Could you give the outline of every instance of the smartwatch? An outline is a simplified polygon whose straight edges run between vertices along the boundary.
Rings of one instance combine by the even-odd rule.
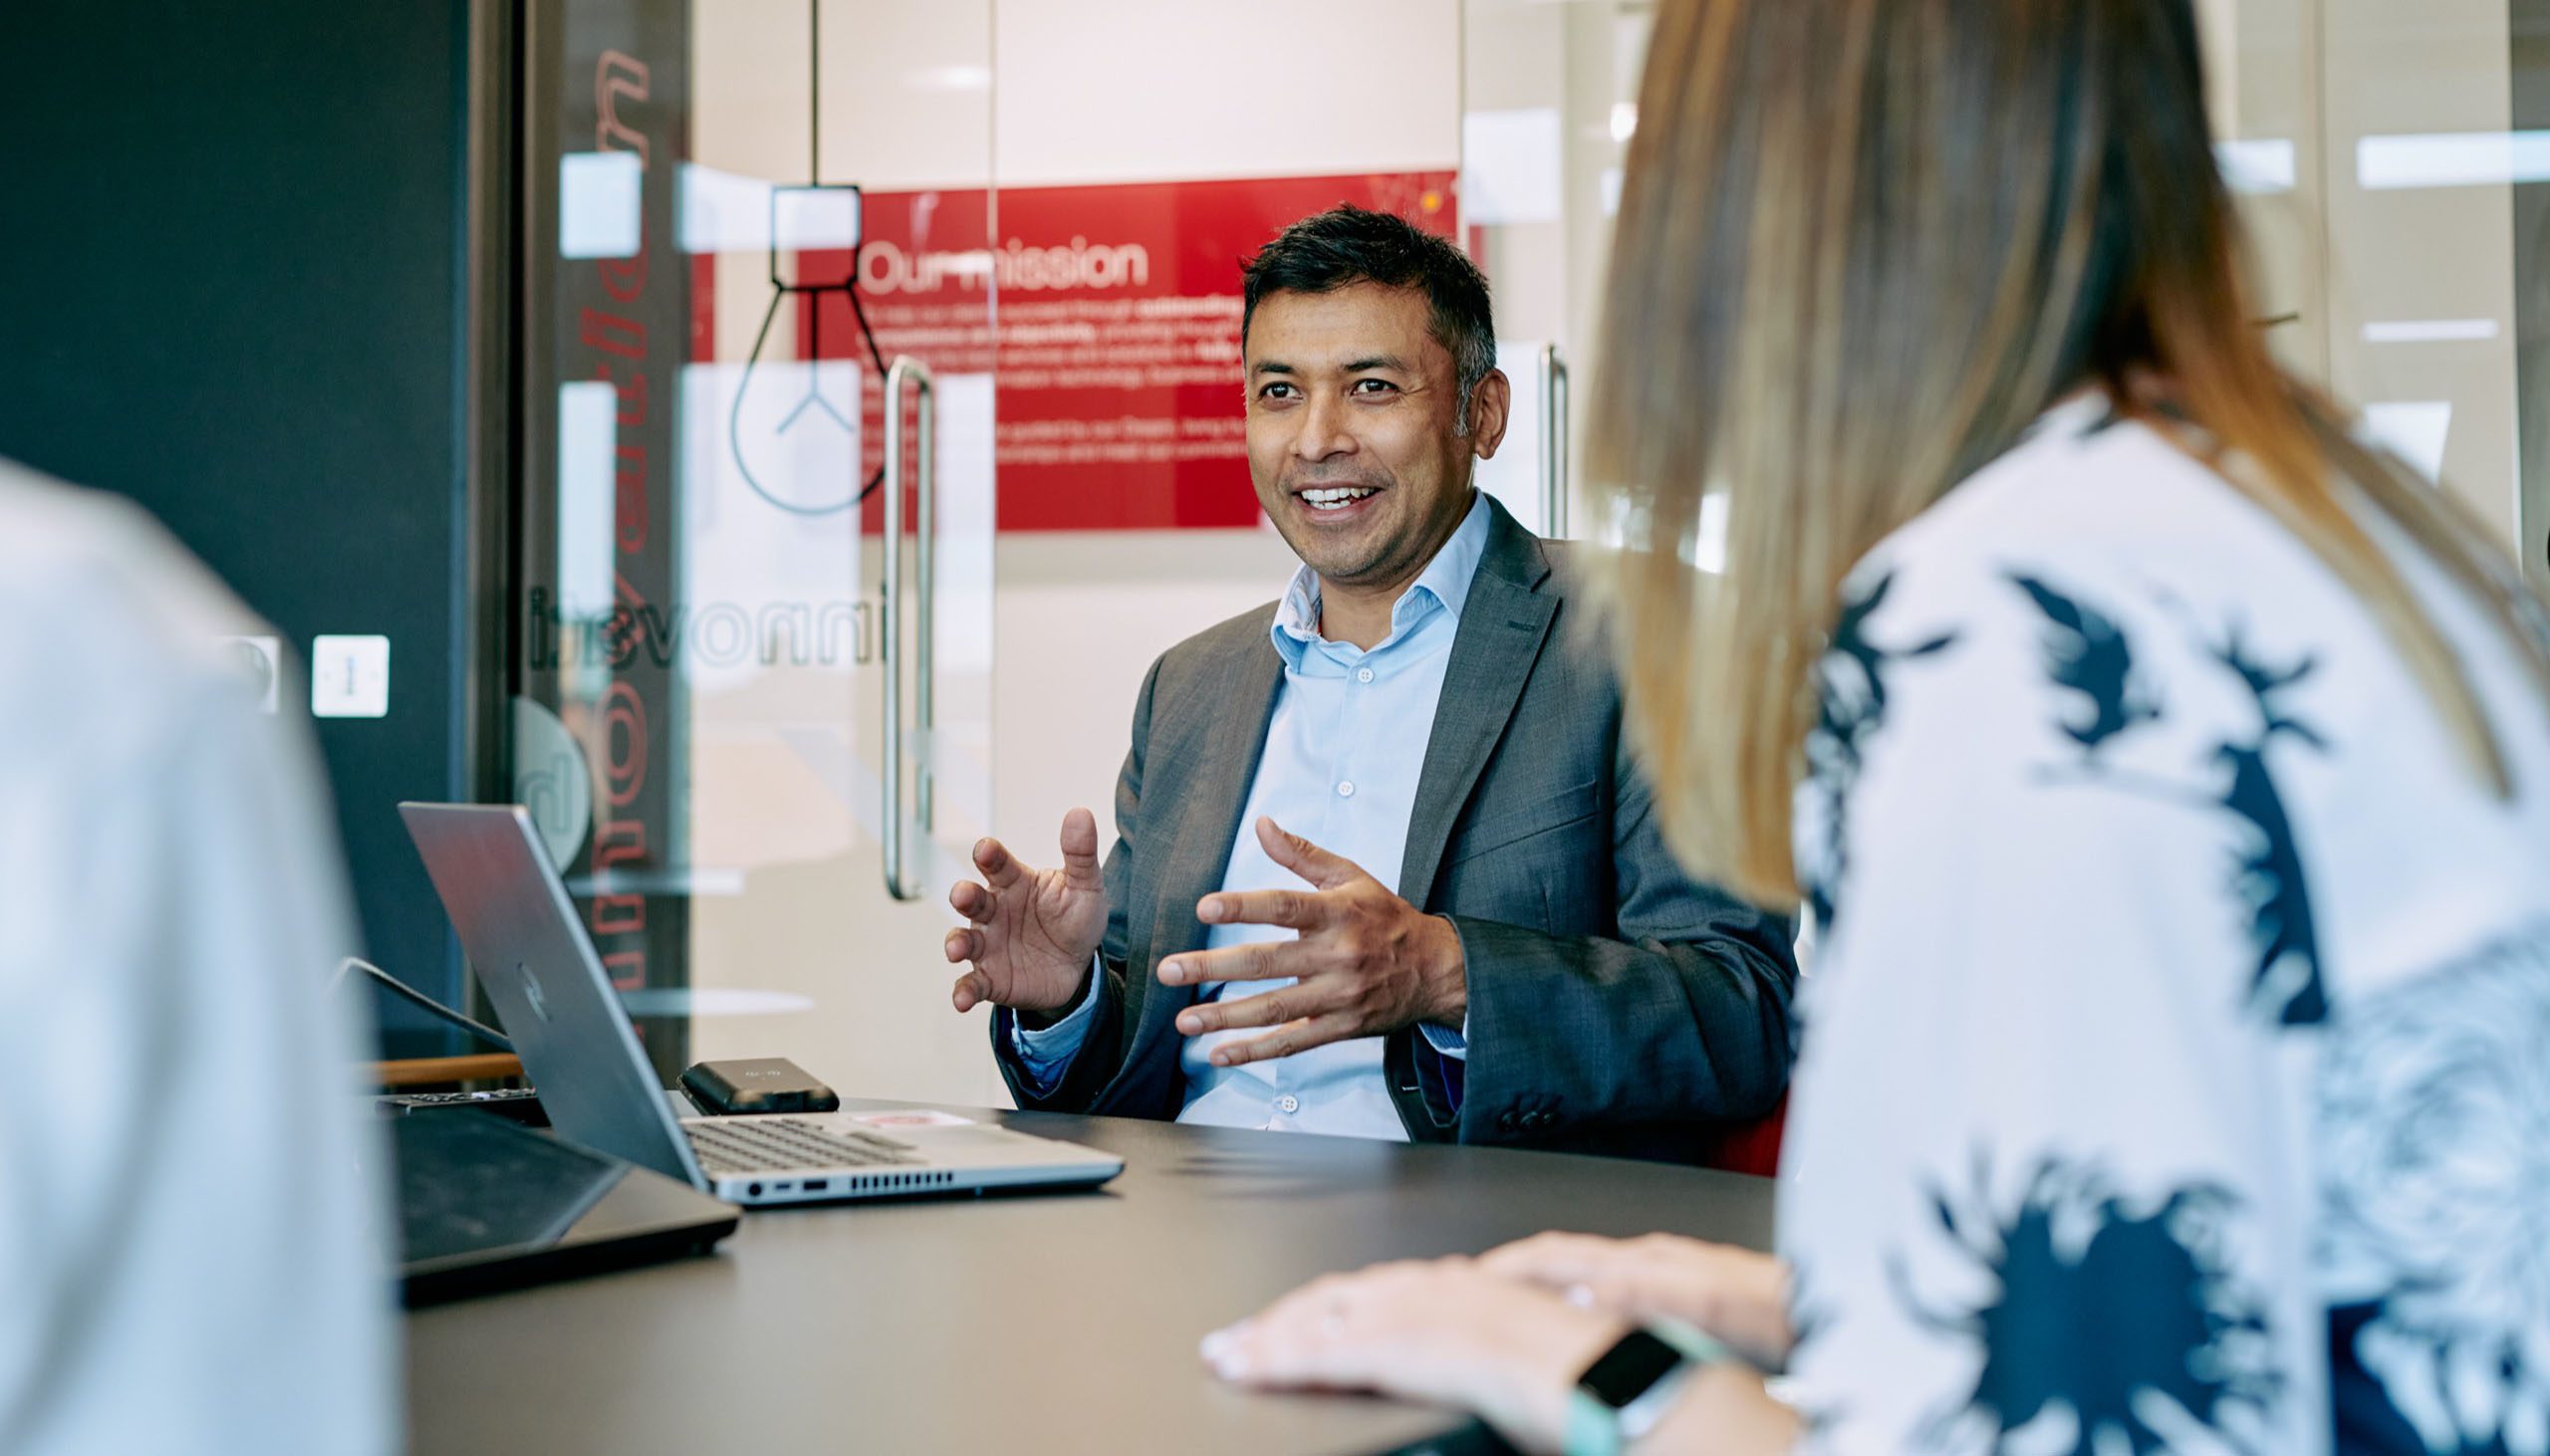
[[[1726,1357],[1724,1348],[1708,1336],[1688,1327],[1633,1330],[1597,1358],[1582,1372],[1570,1397],[1564,1443],[1565,1456],[1618,1456],[1655,1427],[1693,1373]]]

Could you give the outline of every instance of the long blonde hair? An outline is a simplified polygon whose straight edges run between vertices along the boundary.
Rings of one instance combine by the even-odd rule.
[[[2550,695],[2550,663],[2521,623],[2526,587],[2449,499],[2354,441],[2338,408],[2273,364],[2245,306],[2233,217],[2211,153],[2193,17],[2185,0],[1667,0],[1655,27],[1620,210],[1588,453],[1593,476],[1617,489],[1629,539],[1606,593],[1632,720],[1674,847],[1693,867],[1769,905],[1797,901],[1790,806],[1813,705],[1810,670],[1833,624],[1843,578],[1864,554],[2013,442],[2052,401],[2091,384],[2218,469],[2328,565],[2376,618],[2484,784],[2508,793],[2506,760],[2455,652],[2365,528],[2362,509],[2391,521],[2498,619]],[[1692,568],[1704,497],[1724,502],[1724,568],[1713,578]]]

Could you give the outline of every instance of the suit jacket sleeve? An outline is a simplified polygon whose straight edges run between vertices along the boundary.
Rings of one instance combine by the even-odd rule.
[[[1131,930],[1129,917],[1145,764],[1153,700],[1160,668],[1156,660],[1147,675],[1136,706],[1128,755],[1120,772],[1115,807],[1118,837],[1102,869],[1110,916],[1099,956],[1102,970],[1086,993],[1100,999],[1090,1033],[1058,1086],[1040,1095],[1019,1065],[1011,1039],[1011,1012],[997,1011],[991,1027],[995,1058],[1021,1109],[1160,1117],[1174,1116],[1180,1092],[1173,1057],[1166,1066],[1143,1069],[1145,1076],[1119,1078],[1141,1009],[1141,988],[1130,982]]]
[[[1791,1054],[1790,1002],[1796,978],[1792,923],[1687,877],[1665,848],[1648,785],[1624,748],[1615,754],[1614,866],[1619,938],[1553,936],[1531,929],[1453,913],[1468,964],[1469,1052],[1454,1133],[1462,1142],[1551,1141],[1579,1128],[1752,1118],[1771,1110],[1785,1090]]]

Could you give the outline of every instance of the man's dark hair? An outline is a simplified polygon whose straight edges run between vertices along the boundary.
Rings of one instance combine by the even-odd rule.
[[[1453,358],[1458,389],[1458,429],[1466,433],[1471,391],[1495,366],[1495,339],[1488,284],[1479,269],[1451,242],[1396,215],[1342,204],[1290,225],[1244,266],[1243,344],[1259,303],[1274,293],[1322,294],[1360,283],[1422,290],[1429,308],[1431,333]]]

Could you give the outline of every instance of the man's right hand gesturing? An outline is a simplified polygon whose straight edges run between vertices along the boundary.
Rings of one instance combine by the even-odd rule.
[[[949,932],[943,946],[949,963],[972,962],[970,970],[955,981],[951,1000],[959,1014],[985,1002],[1025,1011],[1049,1011],[1069,1005],[1076,997],[1106,934],[1108,911],[1098,855],[1098,830],[1091,811],[1075,808],[1064,819],[1060,839],[1063,867],[1038,871],[1018,861],[999,841],[984,839],[975,846],[973,858],[985,882],[961,881],[950,890],[949,904],[973,924]]]

